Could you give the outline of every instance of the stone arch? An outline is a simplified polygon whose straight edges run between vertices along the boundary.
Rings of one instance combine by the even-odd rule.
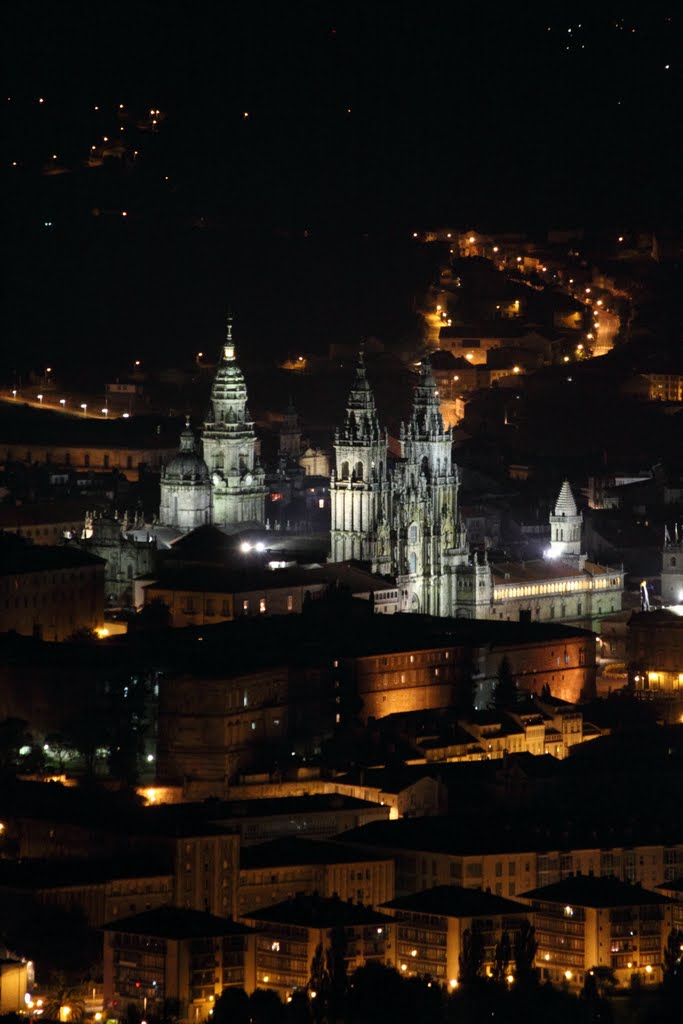
[[[350,475],[350,467],[348,461],[343,461],[341,465],[341,473],[340,478],[343,480],[348,480]]]
[[[362,461],[358,461],[354,466],[354,476],[357,481],[364,481],[364,465]]]

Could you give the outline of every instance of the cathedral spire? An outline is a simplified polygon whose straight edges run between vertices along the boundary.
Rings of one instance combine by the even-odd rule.
[[[364,358],[364,351],[361,343],[355,369],[354,376],[347,402],[345,420],[342,434],[348,440],[367,442],[377,440],[380,432],[374,397],[368,381]]]
[[[226,342],[223,349],[223,362],[235,362],[235,347],[232,336],[233,319],[231,314],[228,313],[226,327]]]
[[[411,421],[416,438],[427,434],[433,437],[444,434],[443,421],[440,410],[440,402],[430,360],[425,356],[420,365],[420,374],[418,383],[414,390],[413,407]]]

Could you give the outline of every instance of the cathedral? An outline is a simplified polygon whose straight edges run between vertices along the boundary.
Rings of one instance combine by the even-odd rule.
[[[162,470],[159,521],[163,524],[186,532],[207,523],[229,530],[265,523],[265,474],[257,455],[257,439],[247,404],[247,394],[244,376],[236,361],[235,347],[232,336],[232,319],[228,317],[226,341],[212,386],[210,401],[199,443],[187,420],[185,429],[181,435],[179,452]]]
[[[452,432],[444,429],[437,392],[429,363],[423,362],[408,424],[402,424],[400,436],[401,457],[388,467],[388,434],[381,428],[361,352],[348,400],[343,425],[334,438],[334,463],[330,483],[331,511],[331,557],[334,562],[357,559],[371,562],[373,572],[395,577],[402,610],[437,615],[451,615],[454,607],[457,569],[469,562],[465,529],[458,515],[458,473],[451,460]]]
[[[356,558],[370,563],[373,571],[396,580],[399,610],[437,615],[512,621],[559,621],[589,627],[597,626],[602,616],[621,611],[624,579],[623,567],[607,567],[590,561],[581,551],[583,522],[567,480],[563,484],[550,517],[550,545],[543,558],[524,562],[489,562],[486,553],[470,552],[466,530],[458,509],[459,470],[452,462],[452,434],[444,429],[437,389],[428,360],[422,361],[409,421],[400,427],[400,456],[388,465],[389,438],[380,425],[361,352],[347,403],[343,425],[334,436],[334,463],[330,483],[331,511],[331,561],[338,562]]]

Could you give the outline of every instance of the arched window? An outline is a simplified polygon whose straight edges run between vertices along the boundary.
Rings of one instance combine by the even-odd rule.
[[[214,457],[214,469],[218,470],[223,469],[224,465],[224,457],[222,453],[217,453]]]
[[[341,480],[349,480],[349,471],[350,469],[348,461],[343,461],[341,468]]]
[[[408,558],[408,569],[411,574],[415,574],[417,570],[417,557],[415,552],[410,552]]]
[[[418,538],[418,530],[416,524],[412,524],[409,528],[408,533],[408,539],[410,543],[416,543]]]
[[[354,471],[355,477],[357,481],[362,481],[364,478],[364,467],[363,463],[359,461],[355,464]]]

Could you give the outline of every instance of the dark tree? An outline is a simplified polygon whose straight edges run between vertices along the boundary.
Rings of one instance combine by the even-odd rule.
[[[330,944],[326,953],[326,962],[328,986],[324,992],[326,1007],[332,1017],[338,1016],[342,1013],[347,995],[348,983],[346,958],[348,946],[345,930],[340,927],[331,928],[330,937]]]
[[[278,1024],[284,1019],[284,1008],[279,996],[274,989],[261,989],[257,988],[249,998],[249,1011],[251,1024]]]
[[[249,1024],[250,1012],[249,997],[243,988],[225,987],[216,1001],[214,1007],[214,1011],[212,1015],[212,1024]]]
[[[512,950],[509,933],[505,930],[496,946],[494,954],[493,977],[499,984],[505,981],[508,971],[508,967],[512,957]]]
[[[69,744],[80,754],[87,780],[94,778],[97,752],[100,748],[108,747],[110,741],[109,720],[104,712],[96,709],[83,708],[75,713],[64,725],[63,734]]]
[[[28,723],[22,719],[9,717],[0,722],[0,774],[12,773],[18,766],[19,760],[19,752],[22,747],[31,744],[31,736],[28,731]]]
[[[156,598],[145,604],[141,610],[128,625],[133,627],[132,631],[159,631],[169,629],[172,623],[172,618],[170,608],[161,598]]]
[[[459,957],[459,980],[464,984],[475,982],[479,978],[484,959],[484,947],[481,937],[478,932],[467,929],[463,932],[462,941],[462,948]]]
[[[312,1002],[311,1008],[314,1021],[320,1021],[324,1015],[325,1007],[325,999],[330,987],[330,981],[325,954],[321,942],[317,946],[311,962],[309,985],[308,986]]]
[[[536,972],[533,966],[537,949],[534,926],[525,920],[521,924],[514,938],[513,954],[515,963],[515,973],[517,984],[521,987],[525,987],[535,983],[537,978]]]
[[[517,694],[516,683],[507,656],[504,656],[501,660],[498,671],[497,680],[493,697],[493,703],[496,710],[505,710],[515,707],[517,703]]]
[[[381,1022],[402,1023],[409,1020],[409,1008],[406,1003],[404,983],[398,972],[393,968],[383,964],[368,962],[354,972],[347,1005],[347,1020],[356,1024],[377,1024]]]

